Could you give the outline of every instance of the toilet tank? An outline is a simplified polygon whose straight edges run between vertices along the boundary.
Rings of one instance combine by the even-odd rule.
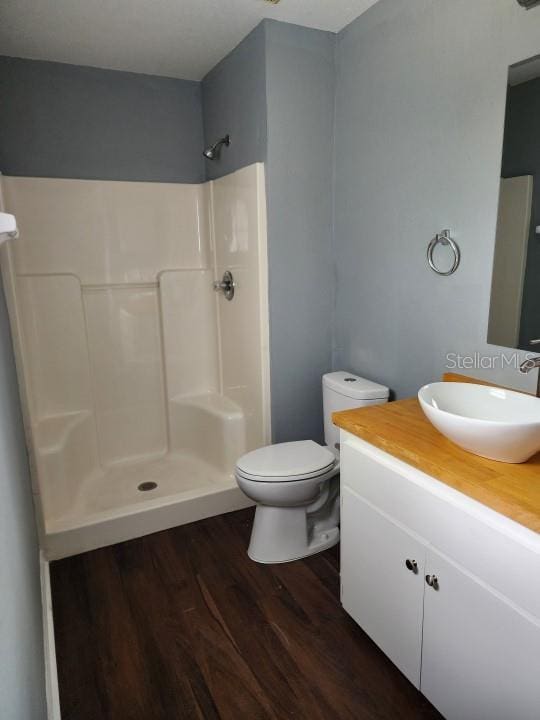
[[[323,375],[322,379],[323,391],[323,403],[325,444],[331,449],[339,449],[339,430],[332,422],[332,414],[337,411],[386,403],[389,395],[389,389],[379,384],[345,371],[337,371]]]

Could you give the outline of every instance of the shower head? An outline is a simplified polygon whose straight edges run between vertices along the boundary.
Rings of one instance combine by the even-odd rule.
[[[227,148],[230,144],[230,137],[228,133],[227,135],[222,138],[212,145],[204,150],[203,154],[205,158],[210,160],[214,160],[218,159],[220,155],[221,148],[224,144]]]

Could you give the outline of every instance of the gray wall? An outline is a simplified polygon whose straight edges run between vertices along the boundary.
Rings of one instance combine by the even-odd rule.
[[[321,375],[331,368],[333,292],[332,233],[332,167],[335,72],[334,61],[335,35],[275,21],[264,21],[203,79],[203,106],[205,141],[208,145],[229,131],[232,145],[223,150],[221,161],[207,163],[207,177],[215,178],[257,161],[266,161],[270,308],[270,338],[273,438],[276,442],[305,438],[322,439]]]
[[[205,147],[227,134],[231,135],[231,144],[229,148],[224,148],[220,159],[215,161],[205,161],[206,175],[207,179],[214,179],[266,158],[266,123],[265,46],[264,23],[261,23],[230,53],[206,75],[202,82],[203,117]]]
[[[266,25],[266,73],[268,114],[267,183],[269,259],[270,321],[273,436],[276,442],[307,438],[322,440],[321,375],[331,369],[332,326],[334,297],[334,283],[332,253],[332,169],[335,72],[334,59],[335,34],[267,20]]]
[[[446,365],[446,352],[493,353],[498,350],[486,343],[491,274],[493,258],[508,65],[540,52],[540,10],[525,12],[512,0],[382,0],[337,36],[337,72],[335,179],[335,248],[337,284],[334,367],[345,367],[387,384],[401,396],[414,394],[420,385],[439,377]],[[442,228],[450,228],[462,249],[462,265],[456,274],[448,278],[438,277],[427,268],[425,254],[428,241]],[[518,387],[533,387],[535,379],[508,368],[503,372],[467,371]]]
[[[505,125],[502,168],[502,177],[513,177],[523,175],[533,175],[533,202],[524,287],[520,332],[520,347],[533,352],[535,348],[530,346],[529,341],[540,337],[540,237],[536,234],[535,227],[540,224],[539,213],[540,203],[540,145],[539,141],[540,119],[540,78],[508,88],[507,107]]]
[[[171,182],[200,182],[204,179],[202,117],[200,84],[195,82],[63,64],[0,57],[0,95],[3,99],[0,117],[0,171],[7,175]]]
[[[44,681],[43,648],[38,553],[29,477],[7,313],[2,289],[0,284],[0,715],[3,720],[44,720],[46,715]]]

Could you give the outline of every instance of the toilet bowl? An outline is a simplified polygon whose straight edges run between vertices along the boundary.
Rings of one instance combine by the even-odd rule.
[[[250,558],[260,563],[274,563],[291,561],[321,551],[337,543],[339,539],[339,486],[334,483],[333,492],[329,481],[337,476],[339,469],[339,461],[334,453],[312,441],[300,441],[274,445],[256,450],[239,459],[236,469],[237,484],[247,496],[256,502],[257,506],[248,553]]]
[[[326,446],[307,440],[275,444],[249,452],[237,461],[235,475],[240,489],[257,504],[248,552],[249,558],[261,563],[282,563],[306,557],[331,547],[339,541],[339,432],[331,421],[331,414],[338,410],[388,402],[388,388],[343,371],[323,375],[323,398]]]

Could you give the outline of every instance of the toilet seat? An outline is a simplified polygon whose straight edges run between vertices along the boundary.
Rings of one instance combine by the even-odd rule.
[[[331,473],[333,473],[336,463],[333,463],[324,469],[315,473],[280,477],[273,477],[269,478],[261,475],[253,475],[240,471],[237,467],[235,473],[237,477],[254,482],[269,484],[284,484],[309,480],[315,480],[319,478],[326,478]]]
[[[236,468],[236,474],[248,480],[270,483],[285,482],[291,482],[316,478],[327,474],[336,465],[336,457],[329,449],[309,440],[284,443],[263,447],[248,453],[239,459]]]

